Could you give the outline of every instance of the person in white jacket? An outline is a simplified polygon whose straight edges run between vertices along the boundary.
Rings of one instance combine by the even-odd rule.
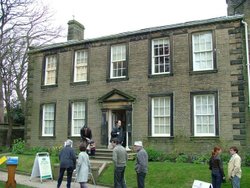
[[[229,148],[231,149],[230,150],[231,158],[228,164],[228,177],[232,184],[232,188],[240,188],[240,180],[242,172],[241,169],[241,158],[238,154],[238,149],[234,146]]]
[[[79,182],[80,186],[80,188],[87,188],[88,174],[89,176],[90,168],[90,163],[88,154],[86,152],[86,148],[85,144],[81,143],[79,147],[80,151],[80,154],[79,152],[76,168],[76,181]]]

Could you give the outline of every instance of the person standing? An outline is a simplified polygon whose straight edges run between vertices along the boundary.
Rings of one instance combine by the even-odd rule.
[[[90,171],[90,163],[88,154],[86,152],[86,147],[82,142],[79,147],[80,152],[78,156],[77,164],[76,169],[76,181],[79,182],[80,186],[80,188],[87,188],[88,175]]]
[[[60,165],[60,169],[59,176],[57,184],[57,188],[60,188],[63,178],[65,170],[66,172],[67,170],[67,188],[70,188],[71,186],[72,175],[76,165],[76,155],[74,149],[72,148],[73,144],[73,141],[69,139],[65,141],[64,147],[59,154]]]
[[[223,163],[220,157],[220,155],[222,151],[220,147],[216,146],[216,148],[215,146],[212,152],[212,155],[209,161],[209,168],[211,171],[212,182],[213,188],[221,188],[221,184],[223,181],[224,180],[225,182],[225,176],[223,167]]]
[[[113,149],[113,153],[112,158],[114,165],[114,188],[126,188],[126,185],[124,177],[126,165],[128,158],[127,153],[125,149],[121,144],[118,138],[114,138],[111,143],[112,143]]]
[[[233,146],[229,148],[231,149],[230,150],[231,158],[228,164],[228,175],[230,182],[231,180],[232,188],[240,188],[240,179],[242,174],[241,167],[241,158],[238,154],[238,150],[237,147]]]
[[[111,133],[111,142],[112,140],[112,139],[117,138],[119,140],[120,144],[123,144],[124,139],[124,135],[122,125],[121,120],[117,120],[115,124],[115,128],[114,126]]]
[[[142,141],[135,141],[134,143],[134,147],[137,153],[135,166],[135,170],[137,174],[137,187],[140,188],[144,188],[145,186],[145,180],[146,174],[148,170],[148,155],[144,148],[143,147]]]

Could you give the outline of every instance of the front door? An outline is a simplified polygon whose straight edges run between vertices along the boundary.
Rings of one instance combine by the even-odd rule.
[[[117,120],[121,120],[124,134],[124,138],[123,145],[127,149],[129,149],[128,146],[131,146],[132,140],[132,106],[135,99],[135,98],[119,90],[115,89],[99,98],[98,101],[101,105],[102,112],[101,129],[101,145],[104,146],[108,147],[111,137],[111,132],[114,125],[115,127],[115,123]]]
[[[104,110],[102,113],[102,122],[101,137],[102,145],[106,145],[108,147],[109,144],[111,139],[111,132],[117,120],[121,120],[122,124],[123,132],[124,136],[124,140],[122,145],[127,148],[128,148],[129,145],[131,145],[131,139],[132,125],[131,110],[123,109],[107,109],[109,110]]]
[[[111,129],[109,129],[109,133],[111,133],[112,130],[115,126],[116,123],[119,119],[121,122],[121,126],[123,130],[123,137],[124,139],[122,144],[125,148],[126,144],[126,111],[124,110],[113,110],[109,111],[111,112],[111,126],[109,126]],[[111,134],[108,135],[111,137]]]

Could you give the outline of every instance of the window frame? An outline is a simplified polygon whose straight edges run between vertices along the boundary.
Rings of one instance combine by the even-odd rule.
[[[47,87],[56,86],[58,82],[58,70],[59,68],[58,64],[59,66],[58,59],[58,54],[49,54],[44,56],[43,67],[42,82],[43,86]],[[47,62],[48,57],[50,57],[53,56],[55,57],[56,64],[55,62],[56,66],[55,75],[55,83],[49,84],[47,84],[47,70],[48,60]]]
[[[55,136],[56,120],[56,103],[52,102],[51,103],[47,103],[41,104],[40,109],[40,115],[41,113],[40,118],[41,116],[40,120],[41,119],[40,123],[41,125],[40,127],[41,137],[53,137]],[[52,105],[54,109],[53,122],[53,133],[51,134],[45,134],[44,130],[45,128],[45,121],[44,123],[45,119],[44,121],[45,113],[45,109],[44,109],[46,105]]]
[[[79,134],[74,134],[74,128],[75,130],[74,123],[74,116],[73,112],[75,111],[73,111],[74,105],[75,103],[79,103],[81,102],[85,104],[85,114],[84,112],[85,120],[84,118],[83,122],[79,128],[81,128],[85,123],[87,126],[87,111],[88,109],[87,104],[87,100],[83,99],[79,99],[81,100],[70,100],[69,103],[69,129],[68,127],[69,132],[69,136],[72,137],[80,137],[80,131]]]
[[[128,78],[128,60],[129,62],[128,57],[128,45],[125,43],[120,43],[118,44],[114,44],[110,45],[109,50],[109,62],[108,77],[108,81],[119,80],[127,80]],[[112,51],[113,47],[120,47],[118,46],[123,46],[125,49],[125,60],[122,62],[124,62],[124,66],[122,67],[124,67],[125,75],[123,76],[114,77],[113,74],[113,60],[112,62],[113,52],[112,54],[113,50]]]
[[[190,72],[194,74],[197,73],[204,73],[217,72],[216,52],[216,45],[215,34],[214,30],[203,30],[205,31],[201,31],[193,32],[191,33],[189,38],[190,44],[190,63]],[[195,70],[194,61],[195,61],[194,50],[194,44],[193,37],[196,35],[206,34],[209,33],[211,34],[211,47],[212,49],[210,50],[212,54],[212,58],[211,59],[212,63],[211,64],[212,68],[210,69],[203,69]],[[206,50],[199,52],[201,53],[205,51]]]
[[[169,36],[164,36],[166,37],[155,38],[151,39],[150,42],[150,62],[149,75],[155,76],[164,75],[171,75],[172,73],[172,53],[171,46],[172,48],[171,39]],[[169,47],[169,54],[168,52],[169,60],[169,70],[170,71],[157,73],[153,70],[155,70],[155,63],[154,59],[155,55],[154,51],[155,51],[154,45],[155,41],[157,41],[158,40],[167,40]]]
[[[173,115],[173,93],[168,93],[164,94],[150,94],[149,97],[149,130],[149,135],[152,137],[173,137],[174,135]],[[169,126],[169,134],[157,134],[152,131],[154,131],[153,112],[154,112],[153,107],[154,109],[153,103],[153,99],[155,99],[156,98],[169,98],[170,102],[169,121],[170,125]]]
[[[73,68],[72,73],[73,71],[72,78],[72,82],[75,83],[83,83],[88,82],[89,78],[89,51],[86,49],[76,49],[78,50],[74,50],[73,61]],[[76,64],[77,52],[82,52],[86,53],[86,57],[87,55],[86,60],[87,58],[86,63],[86,80],[76,80]]]
[[[192,136],[197,137],[215,137],[219,136],[219,131],[218,110],[219,112],[218,105],[218,92],[216,91],[200,91],[198,92],[191,92],[190,96],[191,106],[191,128]],[[214,114],[214,133],[197,133],[196,129],[197,125],[194,123],[196,122],[195,117],[195,97],[198,96],[210,96],[208,95],[213,95],[214,97],[214,108],[213,106]]]

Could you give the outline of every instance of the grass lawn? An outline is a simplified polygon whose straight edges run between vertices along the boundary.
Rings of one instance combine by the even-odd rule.
[[[199,180],[209,182],[211,181],[210,174],[210,170],[208,169],[208,165],[198,164],[182,163],[160,162],[149,162],[149,171],[146,177],[146,182],[145,180],[146,185],[145,187],[157,187],[180,188],[191,188],[194,180]],[[129,188],[137,188],[136,179],[136,175],[134,169],[134,161],[129,161],[126,169],[125,174],[126,182]],[[99,176],[98,182],[105,185],[113,185],[113,165],[110,165],[100,177]],[[250,167],[243,167],[243,176],[241,180],[241,188],[249,188],[250,182],[250,178],[248,178],[250,174]],[[232,188],[229,182],[222,184],[222,188]],[[227,173],[227,168],[226,170],[227,165],[225,165],[225,173]]]
[[[199,180],[209,182],[211,181],[210,172],[208,165],[200,164],[182,163],[160,162],[149,162],[149,169],[148,173],[146,177],[146,187],[150,188],[152,187],[183,188],[191,188],[194,180]],[[17,171],[24,172],[31,174],[35,157],[35,155],[14,155],[19,157],[19,162],[17,167]],[[136,178],[136,174],[134,170],[134,165],[135,161],[129,161],[125,172],[125,176],[128,188],[137,188]],[[102,185],[111,186],[113,185],[113,164],[110,164],[104,171],[98,179],[97,182]],[[249,188],[250,182],[250,167],[242,167],[243,175],[241,182],[241,188]],[[229,182],[222,184],[222,188],[232,188]],[[57,157],[50,157],[51,165],[57,162]],[[6,164],[0,165],[0,169],[7,169]],[[227,173],[227,165],[224,165],[226,175]],[[21,187],[23,186],[18,185],[17,188],[23,188],[28,186]],[[0,181],[0,187],[4,187],[2,185]]]

